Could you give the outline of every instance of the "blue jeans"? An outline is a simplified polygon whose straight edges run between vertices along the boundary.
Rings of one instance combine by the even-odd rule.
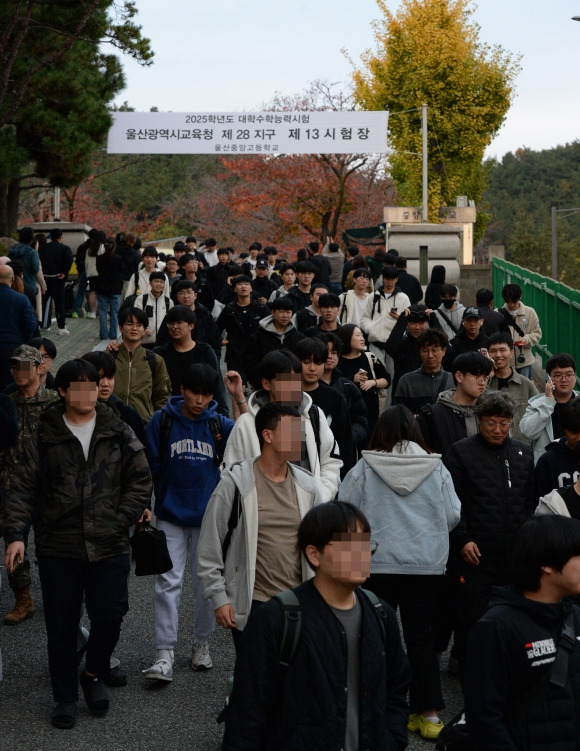
[[[329,286],[330,286],[330,291],[339,295],[343,293],[343,287],[341,282],[331,282]]]
[[[78,278],[78,286],[76,295],[74,300],[73,307],[74,312],[78,312],[82,306],[84,301],[86,291],[88,282],[85,271],[81,273]]]
[[[520,368],[516,368],[517,373],[529,379],[532,379],[532,365],[528,365]]]
[[[116,339],[118,335],[117,317],[120,305],[120,295],[104,295],[98,294],[98,309],[100,332],[100,339]],[[107,314],[108,310],[110,314],[110,322],[107,330]]]

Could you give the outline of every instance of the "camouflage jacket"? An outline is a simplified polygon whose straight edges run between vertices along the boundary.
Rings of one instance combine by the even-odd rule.
[[[59,392],[41,387],[34,396],[27,398],[19,390],[9,395],[16,407],[18,418],[18,435],[16,443],[5,449],[0,456],[0,466],[3,494],[7,494],[10,490],[10,484],[13,471],[20,462],[23,446],[36,432],[40,416],[48,406],[60,400]]]
[[[143,446],[130,428],[105,405],[98,403],[96,407],[96,422],[86,460],[80,443],[63,421],[64,404],[55,404],[41,414],[37,430],[24,444],[21,459],[13,473],[10,493],[4,496],[2,521],[6,543],[22,539],[31,521],[34,528],[37,555],[69,558],[93,562],[129,551],[128,532],[149,504],[152,486],[150,473]]]

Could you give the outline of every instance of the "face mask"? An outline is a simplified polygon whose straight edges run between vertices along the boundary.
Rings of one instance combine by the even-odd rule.
[[[454,299],[445,299],[447,300],[443,300],[443,304],[446,309],[451,309],[456,302],[456,300]]]

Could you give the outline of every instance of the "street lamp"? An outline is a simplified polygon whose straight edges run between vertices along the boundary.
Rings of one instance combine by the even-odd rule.
[[[557,231],[557,219],[565,218],[574,214],[580,212],[580,208],[572,208],[558,209],[558,203],[552,203],[551,207],[552,229],[552,247],[551,270],[552,278],[557,282],[558,262]],[[560,212],[564,215],[560,217],[557,216]],[[576,20],[580,20],[580,16],[574,19]]]

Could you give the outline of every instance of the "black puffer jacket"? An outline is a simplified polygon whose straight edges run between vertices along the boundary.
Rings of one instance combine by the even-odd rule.
[[[90,445],[88,462],[85,457],[80,443],[63,421],[64,404],[56,404],[44,411],[39,422],[39,435],[32,436],[23,450],[23,460],[13,473],[11,492],[4,500],[3,517],[6,543],[22,539],[31,522],[35,531],[36,554],[94,562],[129,551],[128,529],[138,520],[150,501],[152,485],[151,476],[144,449],[131,429],[104,404],[96,403],[96,423]]]
[[[524,521],[533,515],[538,500],[534,476],[533,452],[529,446],[508,437],[501,446],[493,446],[479,434],[455,443],[445,454],[443,460],[452,475],[456,492],[462,503],[460,524],[451,532],[451,539],[458,550],[471,541],[476,543],[482,555],[504,560],[510,551],[516,532]]]
[[[494,588],[488,610],[473,629],[468,647],[464,689],[467,720],[474,751],[576,751],[580,748],[580,608],[569,603],[546,604],[527,599],[515,587]],[[553,662],[554,652],[566,615],[574,612],[574,629],[576,637],[568,665],[568,680],[564,687],[549,685],[548,681]],[[545,689],[536,694],[535,700],[527,693],[539,682],[545,682]]]
[[[346,637],[342,625],[310,581],[294,590],[301,604],[302,624],[300,639],[288,671],[283,675],[278,662],[283,626],[281,607],[274,598],[254,612],[245,629],[239,656],[236,662],[234,686],[227,718],[222,751],[335,751],[344,747],[347,699],[347,654]],[[362,609],[359,729],[359,748],[375,751],[397,751],[406,747],[408,711],[406,700],[409,670],[403,651],[395,613],[386,605],[386,647],[378,617],[369,601],[360,595]]]

